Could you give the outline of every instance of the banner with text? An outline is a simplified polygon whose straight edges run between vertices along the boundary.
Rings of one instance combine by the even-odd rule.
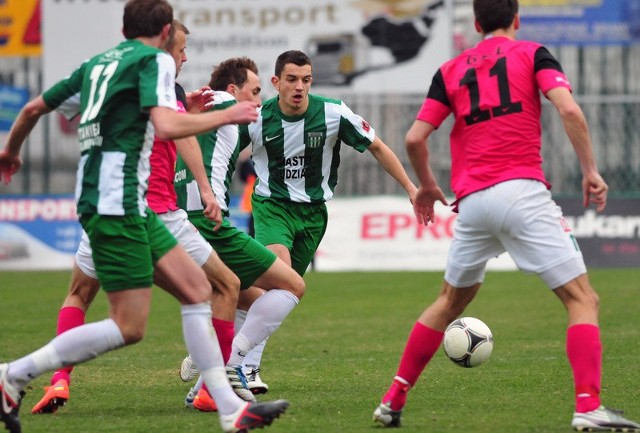
[[[596,45],[640,43],[640,0],[520,0],[520,12],[522,25],[518,34],[519,39],[531,40],[550,45]]]
[[[77,218],[75,199],[71,196],[10,196],[0,198],[0,270],[15,270],[38,269],[42,270],[71,269],[73,265],[74,256],[80,241],[82,230]]]
[[[412,208],[406,198],[383,196],[363,198],[335,199],[328,203],[329,222],[327,231],[315,258],[315,269],[319,271],[426,270],[444,270],[457,214],[441,204],[436,202],[436,222],[426,227],[417,224]],[[569,225],[573,230],[584,256],[587,266],[598,267],[640,267],[640,200],[609,200],[606,212],[598,214],[592,208],[584,209],[580,200],[557,200]],[[515,264],[507,253],[489,261],[487,269],[502,270],[516,269]]]
[[[179,80],[185,89],[192,90],[208,83],[213,66],[229,57],[248,56],[258,63],[265,97],[275,95],[270,82],[277,56],[286,50],[299,49],[309,54],[314,64],[314,91],[321,92],[321,86],[367,93],[388,93],[425,91],[435,71],[452,54],[452,0],[401,0],[389,1],[367,0],[207,0],[169,0],[174,8],[174,16],[186,25],[190,32],[187,48],[188,62],[184,65]],[[68,74],[88,57],[115,45],[122,40],[121,29],[124,0],[43,0],[43,19],[45,88]]]
[[[319,271],[364,271],[407,270],[439,271],[444,270],[457,214],[441,204],[436,203],[436,222],[426,227],[417,224],[412,208],[405,197],[376,196],[363,198],[337,198],[328,203],[329,219],[328,229],[315,258],[315,269]],[[0,270],[53,269],[71,269],[82,230],[77,220],[75,202],[72,196],[0,196]],[[606,212],[598,214],[592,208],[584,209],[580,200],[555,200],[562,207],[565,218],[577,239],[588,267],[640,267],[640,199],[613,199],[609,201]],[[488,270],[512,270],[517,268],[507,253],[488,262]],[[232,223],[241,229],[246,230],[246,214],[234,207]]]

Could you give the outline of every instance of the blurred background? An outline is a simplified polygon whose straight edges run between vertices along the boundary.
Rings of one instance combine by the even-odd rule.
[[[343,99],[353,111],[365,117],[409,169],[403,139],[425,97],[433,75],[442,62],[478,42],[470,0],[201,0],[170,0],[177,18],[190,29],[187,51],[188,59],[178,79],[188,91],[206,84],[213,66],[226,58],[243,55],[251,57],[259,64],[264,98],[275,95],[270,83],[276,56],[287,49],[300,49],[308,53],[315,64],[312,92]],[[560,61],[589,122],[598,165],[610,188],[610,196],[623,202],[634,216],[640,204],[640,134],[637,127],[640,109],[640,0],[520,0],[522,27],[517,37],[542,42]],[[123,0],[0,0],[0,144],[21,107],[30,99],[77,67],[87,56],[119,43]],[[0,197],[72,195],[79,152],[75,124],[54,113],[41,120],[23,149],[24,167],[9,185],[0,185]],[[580,199],[581,176],[577,160],[554,109],[546,102],[542,112],[544,166],[556,199]],[[347,148],[343,150],[336,199],[403,195],[403,191],[378,165],[368,151],[364,155]],[[435,134],[431,149],[433,166],[440,183],[449,196],[449,122]],[[640,257],[640,223],[630,219],[633,257]],[[15,206],[4,213],[0,205],[0,222],[17,218]],[[237,196],[242,194],[243,182],[239,177],[232,187]]]
[[[218,61],[236,55],[250,55],[260,64],[265,97],[274,95],[269,83],[276,55],[289,48],[304,49],[314,60],[314,92],[342,98],[354,111],[364,116],[405,163],[404,136],[425,96],[433,74],[442,61],[477,42],[471,0],[432,1],[426,0],[313,1],[273,0],[173,0],[177,16],[191,30],[183,81],[195,88],[207,83],[211,68]],[[637,126],[640,110],[640,0],[560,1],[521,0],[522,29],[519,38],[539,40],[559,59],[588,118],[600,168],[609,183],[612,196],[640,196],[640,134]],[[0,0],[0,139],[4,138],[14,116],[25,102],[77,66],[88,55],[118,42],[123,0]],[[40,122],[24,150],[25,167],[9,186],[0,187],[0,194],[72,193],[78,153],[75,126],[55,114]],[[546,170],[556,195],[568,196],[580,194],[580,173],[576,158],[550,105],[543,112],[543,151]],[[397,184],[381,170],[375,169],[375,159],[344,150],[337,196],[400,194]],[[434,161],[441,184],[448,187],[448,128],[444,127],[436,134],[433,147]]]

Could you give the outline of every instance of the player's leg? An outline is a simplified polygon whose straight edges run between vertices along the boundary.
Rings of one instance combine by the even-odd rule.
[[[437,299],[423,311],[410,332],[395,375],[391,385],[383,396],[380,404],[373,414],[373,420],[387,427],[400,427],[402,409],[406,403],[408,391],[413,387],[424,370],[441,345],[446,327],[462,313],[466,307],[474,298],[480,287],[480,282],[468,287],[457,288],[445,281],[442,289]]]
[[[248,352],[245,357],[243,363],[243,370],[247,379],[247,384],[250,391],[255,395],[268,393],[269,385],[261,380],[260,373],[262,356],[268,339],[265,339]],[[240,330],[246,319],[247,312],[253,302],[260,296],[266,292],[264,290],[254,286],[244,290],[240,294],[236,312],[235,325],[236,330]]]
[[[4,403],[0,411],[3,421],[8,425],[20,424],[16,414],[19,408],[20,392],[30,381],[47,371],[58,369],[63,366],[76,364],[92,359],[105,352],[139,340],[143,334],[150,293],[152,265],[146,222],[141,217],[104,218],[94,214],[81,217],[82,225],[87,232],[92,244],[100,247],[92,249],[97,272],[105,291],[116,293],[108,297],[111,303],[110,318],[102,321],[75,327],[59,335],[42,348],[24,357],[10,363],[0,366],[0,386]],[[127,314],[131,309],[136,312],[135,317]]]
[[[93,301],[100,288],[92,256],[92,252],[87,234],[83,231],[79,247],[76,253],[75,260],[70,283],[68,293],[58,313],[57,328],[56,336],[60,334],[85,323],[86,312]],[[73,369],[73,365],[55,371],[50,380],[51,385],[44,388],[45,393],[43,397],[32,409],[32,413],[54,413],[60,407],[66,404],[69,398],[69,387],[71,383],[70,375]]]
[[[266,403],[245,403],[235,394],[228,381],[220,350],[211,323],[211,308],[208,300],[210,296],[210,285],[203,270],[179,246],[173,248],[158,260],[155,271],[162,273],[163,277],[173,283],[167,290],[181,303],[184,337],[189,351],[200,371],[204,381],[216,402],[223,430],[227,432],[236,431],[268,425],[287,409],[288,403],[282,400]]]
[[[212,323],[217,335],[224,362],[229,358],[234,334],[234,319],[240,285],[240,280],[223,262],[215,252],[210,244],[189,220],[185,211],[181,210],[171,211],[159,215],[160,218],[179,243],[194,260],[205,272],[211,285],[212,293],[213,316]],[[182,381],[191,381],[198,373],[189,355],[182,364],[180,371]],[[203,217],[199,224],[206,228],[213,233],[213,227],[210,220]]]
[[[466,198],[460,205],[460,210],[448,256],[443,287],[437,299],[422,312],[409,334],[395,377],[381,400],[381,404],[374,410],[373,420],[387,427],[400,427],[402,410],[406,402],[408,391],[413,387],[431,359],[441,345],[446,327],[461,314],[476,295],[484,278],[486,262],[504,251],[499,241],[476,221],[475,208],[484,206],[484,201],[480,198],[476,199],[473,195]]]
[[[517,180],[499,184],[495,188],[508,206],[503,218],[498,218],[502,223],[501,241],[520,269],[538,275],[557,295],[568,311],[568,324],[566,346],[568,359],[573,372],[576,409],[572,423],[575,429],[599,429],[603,427],[640,431],[640,425],[627,420],[600,405],[602,349],[598,324],[599,300],[587,277],[584,261],[574,236],[563,218],[561,210],[552,199],[550,193],[542,183],[529,180]]]
[[[73,269],[69,292],[63,303],[58,315],[57,336],[85,323],[85,314],[100,288],[99,281],[86,275],[76,264]],[[74,366],[70,365],[55,371],[50,380],[51,385],[44,388],[44,396],[30,411],[35,414],[53,413],[68,401],[70,393],[69,388],[71,381],[70,376]]]

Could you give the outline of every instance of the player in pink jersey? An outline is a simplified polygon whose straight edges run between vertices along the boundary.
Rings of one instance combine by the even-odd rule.
[[[595,204],[598,211],[605,209],[608,188],[597,169],[592,150],[588,127],[583,113],[572,97],[570,85],[559,64],[546,48],[536,43],[515,40],[520,23],[517,0],[473,0],[477,28],[485,40],[445,64],[436,72],[424,103],[406,137],[407,152],[421,185],[414,208],[427,214],[423,223],[433,222],[435,201],[448,204],[432,172],[429,162],[428,139],[450,113],[454,115],[454,123],[450,136],[451,158],[451,183],[456,199],[454,205],[459,214],[448,258],[443,287],[437,299],[423,311],[410,333],[393,382],[374,412],[374,420],[388,427],[398,427],[409,389],[415,385],[420,375],[441,344],[446,326],[462,314],[477,293],[484,278],[486,262],[507,250],[521,271],[537,274],[558,297],[569,313],[566,348],[574,379],[575,405],[572,426],[579,431],[640,431],[640,426],[600,404],[602,349],[598,324],[599,298],[589,282],[582,255],[560,209],[553,201],[541,165],[540,91],[548,98],[558,112],[581,166],[584,205]]]

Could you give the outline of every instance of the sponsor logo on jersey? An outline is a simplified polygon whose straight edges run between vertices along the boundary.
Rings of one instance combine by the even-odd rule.
[[[317,148],[322,146],[325,140],[325,136],[324,132],[309,132],[308,131],[307,136],[306,146],[310,148]]]

